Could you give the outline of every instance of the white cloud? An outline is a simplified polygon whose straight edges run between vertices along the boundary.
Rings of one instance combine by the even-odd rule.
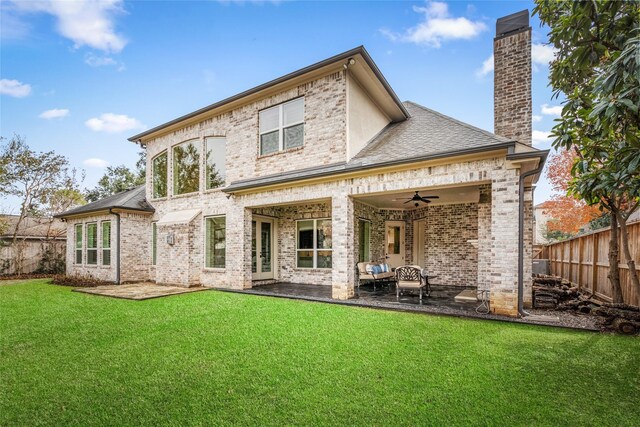
[[[543,118],[542,116],[538,115],[534,115],[532,116],[532,120],[535,124],[535,122],[540,122]]]
[[[90,158],[83,161],[83,165],[88,166],[86,167],[101,168],[105,168],[109,166],[108,162],[102,159],[96,158]]]
[[[69,109],[52,109],[42,112],[39,116],[40,118],[45,119],[53,119],[66,117],[69,113]]]
[[[46,13],[56,18],[56,29],[64,37],[73,41],[76,48],[86,46],[106,52],[119,52],[127,45],[127,40],[121,35],[116,33],[114,27],[114,16],[123,13],[122,0],[85,0],[65,1],[49,0],[27,1],[13,1],[17,8],[23,12]]]
[[[543,149],[550,148],[551,143],[553,138],[549,131],[545,131],[533,130],[532,133],[532,142],[534,147]]]
[[[481,68],[479,68],[476,72],[476,76],[479,77],[483,77],[494,71],[494,56],[493,54],[483,62]]]
[[[562,106],[551,106],[547,104],[543,104],[541,107],[541,112],[543,115],[560,116],[561,116],[562,112]]]
[[[125,70],[125,66],[123,62],[118,61],[112,57],[108,56],[98,56],[91,53],[85,55],[84,62],[90,66],[95,67],[112,66],[116,67],[117,71],[121,71]]]
[[[552,46],[540,44],[532,44],[532,67],[534,71],[538,71],[538,65],[547,67],[553,59],[556,51]],[[483,77],[494,71],[494,56],[493,54],[483,62],[481,67],[476,70],[476,77]]]
[[[532,63],[547,66],[554,59],[556,50],[551,45],[537,44],[533,43],[532,46]]]
[[[93,67],[110,66],[117,65],[117,61],[111,57],[105,56],[101,57],[90,53],[85,56],[85,63]]]
[[[14,97],[19,98],[25,97],[31,94],[31,85],[21,82],[17,80],[1,79],[0,82],[0,94],[6,95]]]
[[[427,1],[425,7],[413,7],[414,12],[419,13],[424,15],[424,20],[415,26],[405,31],[404,34],[397,33],[387,29],[381,29],[380,32],[393,41],[398,41],[407,42],[439,48],[444,40],[463,39],[470,39],[475,37],[487,28],[483,22],[479,21],[472,21],[464,17],[452,17],[449,12],[447,4],[442,2],[431,2]]]
[[[123,115],[108,113],[104,113],[98,118],[92,118],[86,121],[85,125],[92,130],[98,132],[116,133],[130,130],[146,128],[143,124],[136,119]]]

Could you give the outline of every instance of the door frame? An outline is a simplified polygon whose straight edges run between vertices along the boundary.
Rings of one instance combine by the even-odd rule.
[[[395,267],[406,264],[406,223],[403,221],[385,221],[384,234],[384,250],[385,262],[389,262],[387,250],[388,244],[387,238],[388,234],[387,231],[389,226],[400,226],[400,250],[401,260],[398,265],[392,265],[392,267]]]
[[[277,251],[277,246],[275,243],[275,238],[277,235],[277,223],[273,217],[262,216],[258,215],[252,215],[252,222],[256,222],[256,272],[252,272],[252,280],[270,280],[276,278],[276,272],[278,264],[277,261],[278,256]],[[260,223],[266,223],[271,223],[271,272],[261,272],[260,255],[259,257],[261,242]]]

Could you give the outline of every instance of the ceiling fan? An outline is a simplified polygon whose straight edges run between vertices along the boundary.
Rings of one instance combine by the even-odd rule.
[[[437,199],[440,197],[438,196],[420,196],[418,191],[416,191],[414,195],[410,198],[406,200],[403,204],[408,204],[406,203],[414,202],[414,204],[417,208],[419,206],[419,202],[430,203],[431,203],[431,199]],[[404,200],[402,199],[393,199],[396,200]]]

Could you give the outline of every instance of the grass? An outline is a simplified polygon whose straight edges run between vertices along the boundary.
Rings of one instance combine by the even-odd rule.
[[[143,301],[129,301],[74,293],[68,288],[49,285],[45,279],[0,286],[0,425],[210,425],[215,424],[288,425],[636,425],[640,417],[640,338],[532,326],[402,313],[210,291]]]

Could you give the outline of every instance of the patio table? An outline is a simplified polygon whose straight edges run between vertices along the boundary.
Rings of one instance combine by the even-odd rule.
[[[432,283],[430,283],[429,279],[433,279],[439,277],[436,275],[429,275],[426,269],[422,269],[421,272],[421,276],[424,281],[425,281],[427,294],[425,295],[430,296],[431,288]]]

